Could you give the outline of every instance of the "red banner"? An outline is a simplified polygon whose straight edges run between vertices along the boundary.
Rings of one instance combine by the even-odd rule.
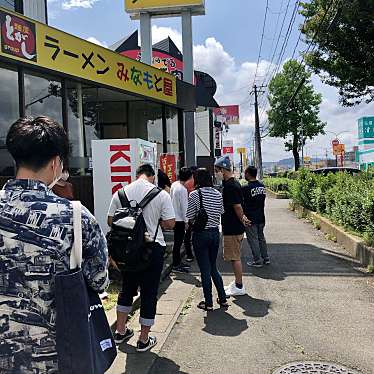
[[[160,155],[160,168],[169,178],[172,183],[176,181],[176,162],[177,164],[176,155],[174,154],[164,154]]]
[[[217,120],[219,121],[221,119],[218,117],[223,117],[223,121],[226,125],[230,125],[239,124],[239,106],[237,105],[230,105],[228,106],[222,106],[218,108],[214,108],[213,111],[215,115]]]

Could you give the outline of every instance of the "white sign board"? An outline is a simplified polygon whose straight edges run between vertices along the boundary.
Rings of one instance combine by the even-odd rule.
[[[95,216],[104,232],[108,232],[107,219],[107,213],[113,194],[123,187],[132,182],[136,179],[136,169],[141,165],[147,163],[151,164],[155,169],[157,175],[156,149],[156,144],[139,139],[110,139],[106,140],[92,140],[92,155],[93,177]]]

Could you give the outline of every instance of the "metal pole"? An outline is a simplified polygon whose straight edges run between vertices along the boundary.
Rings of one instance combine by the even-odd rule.
[[[192,23],[192,15],[190,10],[182,12],[182,30],[183,52],[183,59],[184,65],[183,80],[193,85],[194,76],[193,63],[193,46]],[[184,112],[185,145],[186,159],[187,166],[192,166],[196,164],[195,127],[195,116],[194,112]]]
[[[151,17],[150,13],[141,13],[140,16],[140,22],[141,44],[141,61],[146,64],[151,65],[152,65],[152,38],[151,21]]]
[[[303,125],[302,123],[301,129],[301,133],[302,149],[302,168],[304,168],[304,130]]]
[[[256,146],[255,150],[256,158],[256,165],[258,169],[258,171],[259,179],[262,180],[263,178],[262,158],[261,141],[260,126],[259,122],[258,103],[258,96],[257,85],[254,85],[255,105],[255,142]]]

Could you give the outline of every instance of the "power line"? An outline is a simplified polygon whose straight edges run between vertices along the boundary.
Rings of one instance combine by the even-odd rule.
[[[260,45],[258,57],[257,61],[255,74],[253,82],[253,86],[254,85],[256,81],[259,64],[261,56],[262,49],[264,37],[265,30],[267,17],[268,12],[269,8],[269,0],[266,0],[266,6],[264,20],[262,30],[261,40]]]

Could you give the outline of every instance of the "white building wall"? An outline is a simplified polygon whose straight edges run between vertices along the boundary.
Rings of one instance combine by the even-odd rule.
[[[195,115],[195,123],[196,145],[196,156],[210,156],[210,145],[209,122],[209,111],[202,112],[197,112]]]
[[[31,18],[43,23],[47,23],[46,6],[46,1],[48,0],[23,0],[24,11],[24,15]]]

